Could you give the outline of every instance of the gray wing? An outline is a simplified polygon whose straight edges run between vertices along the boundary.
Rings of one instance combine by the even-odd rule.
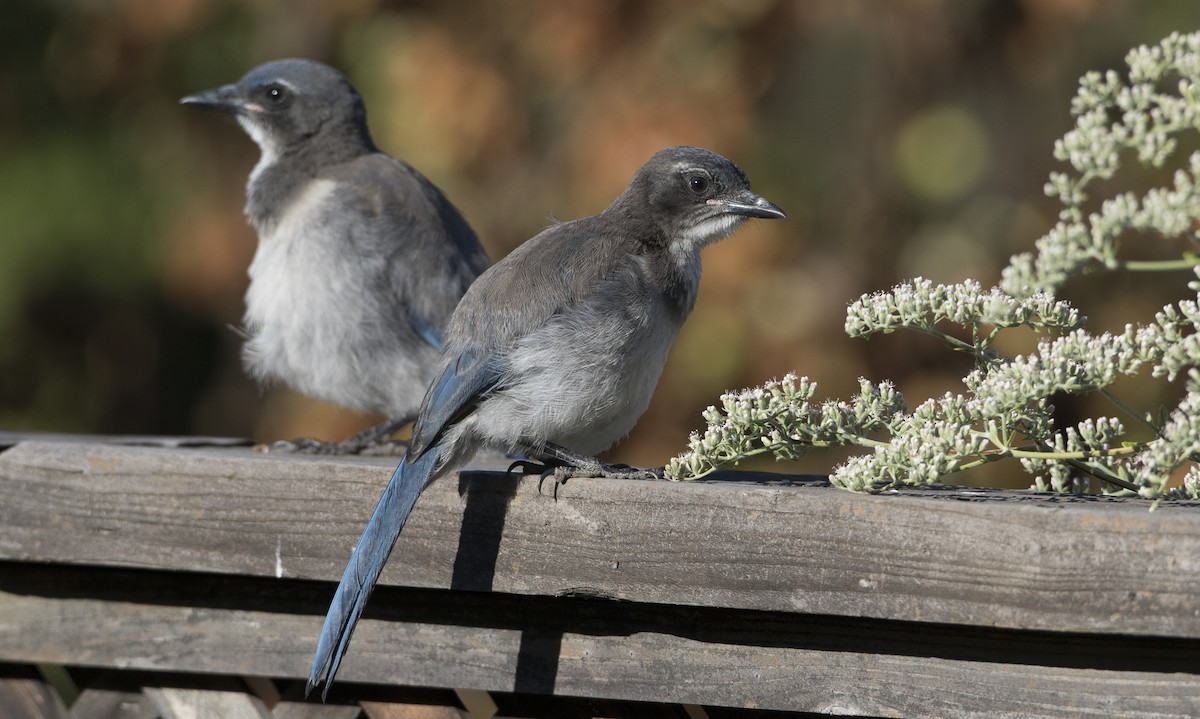
[[[462,215],[437,187],[409,165],[381,153],[360,157],[335,171],[363,216],[370,218],[365,227],[358,228],[352,239],[360,255],[374,259],[378,264],[371,281],[377,283],[377,296],[393,298],[393,307],[380,309],[387,314],[403,313],[416,334],[436,348],[441,348],[445,326],[462,295],[489,263],[476,235]]]

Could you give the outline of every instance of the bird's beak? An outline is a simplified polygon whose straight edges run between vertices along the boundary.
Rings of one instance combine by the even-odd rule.
[[[245,114],[250,109],[250,104],[242,97],[234,85],[226,85],[217,89],[200,92],[185,97],[180,100],[180,104],[235,114]]]
[[[715,198],[707,202],[722,207],[725,212],[750,217],[768,219],[779,219],[787,217],[785,212],[775,204],[748,190],[745,190],[733,196],[725,198]]]

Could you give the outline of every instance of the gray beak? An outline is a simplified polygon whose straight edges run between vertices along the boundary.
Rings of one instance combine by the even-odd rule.
[[[244,114],[247,110],[247,104],[234,85],[226,85],[217,89],[200,92],[185,97],[180,100],[180,104],[205,109],[226,112],[234,114]]]
[[[723,206],[726,212],[748,217],[768,219],[781,219],[786,217],[785,212],[775,204],[748,190],[745,190],[729,198],[709,200],[710,203]]]

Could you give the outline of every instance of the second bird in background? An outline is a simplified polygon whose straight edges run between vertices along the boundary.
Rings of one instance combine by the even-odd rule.
[[[271,448],[318,452],[355,452],[381,444],[412,419],[437,368],[444,329],[461,296],[489,263],[472,228],[440,190],[411,166],[380,151],[370,137],[363,98],[339,71],[318,62],[292,59],[265,63],[234,84],[182,98],[182,104],[232,113],[261,150],[261,159],[249,176],[245,211],[259,238],[246,295],[244,365],[260,381],[281,381],[304,394],[351,409],[387,415],[387,421],[338,444],[305,439],[277,443]]]

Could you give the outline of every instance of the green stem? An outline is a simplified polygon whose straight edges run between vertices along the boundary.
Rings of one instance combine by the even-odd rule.
[[[997,453],[1004,457],[1005,453],[1011,456],[1021,458],[1070,461],[1096,458],[1126,456],[1143,451],[1147,448],[1147,443],[1138,443],[1102,450],[1060,451],[1009,449]]]
[[[1143,451],[1148,447],[1144,442],[1103,450],[1057,451],[1037,450],[1003,447],[983,452],[974,460],[955,467],[956,472],[974,468],[998,460],[1008,458],[1022,458],[1065,461],[1069,463],[1081,462],[1085,459],[1125,456]],[[1123,480],[1116,478],[1112,482],[1119,485]]]
[[[1115,404],[1119,408],[1140,424],[1148,429],[1157,437],[1161,437],[1161,429],[1146,419],[1145,416],[1137,412],[1125,402],[1104,387],[1100,387],[1098,390],[1101,394]]]
[[[1200,265],[1200,258],[1193,257],[1170,260],[1153,261],[1149,260],[1138,260],[1118,261],[1110,266],[1110,269],[1122,269],[1132,271],[1170,271],[1190,269]]]
[[[1068,459],[1067,463],[1074,467],[1103,481],[1133,492],[1137,492],[1139,488],[1134,484],[1129,482],[1094,464],[1078,460]]]
[[[934,337],[941,340],[955,350],[973,354],[977,354],[977,350],[976,346],[965,342],[942,331],[935,328],[915,328],[921,330]]]
[[[700,479],[727,465],[739,463],[748,459],[769,453],[775,453],[778,449],[793,444],[785,441],[762,446],[721,459],[713,464],[717,465],[693,476],[689,479]],[[826,448],[852,445],[870,448],[888,446],[888,442],[868,438],[855,435],[846,435],[840,440],[833,441],[827,440],[812,440],[804,443],[807,447],[820,448]]]

